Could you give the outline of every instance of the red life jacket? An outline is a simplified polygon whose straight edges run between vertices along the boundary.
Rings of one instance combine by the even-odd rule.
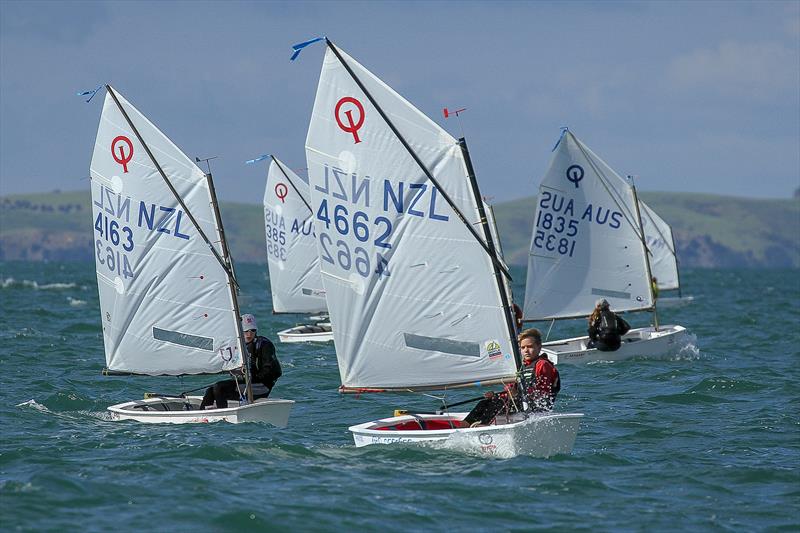
[[[528,391],[528,395],[535,404],[544,407],[551,408],[561,387],[560,377],[557,368],[549,360],[545,354],[541,354],[537,359],[527,364],[528,367],[533,366],[532,383],[529,384]]]

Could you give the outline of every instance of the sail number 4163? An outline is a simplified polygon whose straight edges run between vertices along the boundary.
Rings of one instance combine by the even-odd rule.
[[[110,219],[101,212],[96,216],[95,227],[100,236],[95,242],[96,252],[96,257],[98,264],[106,266],[110,272],[115,273],[124,278],[134,278],[134,273],[129,260],[125,252],[129,252],[134,249],[133,232],[128,226],[121,226],[116,220]],[[117,249],[121,245],[123,252]]]

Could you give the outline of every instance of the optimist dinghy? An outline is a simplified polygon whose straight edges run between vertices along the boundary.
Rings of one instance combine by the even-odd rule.
[[[615,312],[653,310],[654,327],[632,329],[624,338],[623,347],[613,352],[587,348],[588,336],[543,343],[543,351],[557,357],[559,363],[582,363],[596,360],[615,361],[637,356],[659,357],[678,352],[689,338],[684,327],[675,325],[659,326],[652,291],[650,261],[635,188],[632,183],[622,178],[569,131],[565,129],[555,149],[551,164],[540,185],[529,257],[523,319],[527,321],[585,318],[593,311],[596,299],[605,298]]]
[[[251,403],[225,408],[200,410],[199,406],[203,396],[185,396],[181,397],[149,396],[143,400],[136,400],[112,406],[108,408],[114,420],[132,420],[149,423],[207,423],[223,421],[233,423],[254,422],[267,423],[279,427],[286,427],[292,406],[294,402],[290,400],[272,399],[258,399]]]
[[[547,342],[542,344],[542,351],[548,354],[548,358],[555,363],[585,363],[599,361],[620,361],[636,357],[658,357],[670,353],[677,353],[681,346],[682,337],[686,334],[684,327],[677,325],[663,325],[658,328],[650,327],[632,329],[622,337],[622,343],[619,349],[613,352],[606,352],[587,347],[589,338],[585,336]]]
[[[315,215],[321,270],[334,330],[342,393],[413,392],[516,382],[521,364],[506,281],[510,276],[495,243],[464,139],[456,140],[359,63],[326,39],[326,50],[306,144],[312,205]],[[499,416],[487,426],[464,428],[464,413],[444,413],[440,415],[408,414],[350,426],[356,446],[402,443],[442,445],[471,453],[509,457],[521,454],[545,456],[572,451],[582,414],[520,412],[508,418]]]
[[[199,400],[194,397],[158,397],[109,406],[113,419],[129,419],[141,422],[195,423],[224,420],[229,422],[262,421],[285,427],[293,401],[276,399],[253,400],[248,365],[243,364],[245,351],[237,295],[238,289],[210,174],[205,174],[161,132],[150,121],[108,85],[91,164],[96,269],[108,374],[175,375],[243,372],[243,398],[240,405],[217,410],[199,410]]]
[[[266,245],[273,309],[274,314],[293,313],[328,313],[319,267],[319,257],[316,247],[316,235],[313,212],[309,203],[309,188],[307,183],[274,156],[270,156],[271,160],[268,172],[263,202],[264,206]],[[314,323],[303,324],[278,332],[280,342],[328,342],[333,340],[332,328],[327,316],[309,317]]]

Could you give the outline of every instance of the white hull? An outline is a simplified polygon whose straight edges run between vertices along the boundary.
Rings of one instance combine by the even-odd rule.
[[[334,340],[333,332],[330,323],[319,323],[311,325],[300,325],[278,332],[279,341],[285,343],[310,342],[330,342]]]
[[[652,327],[632,329],[622,337],[622,345],[617,351],[600,351],[594,348],[588,349],[587,344],[589,340],[588,336],[567,339],[542,343],[542,351],[548,354],[552,360],[557,358],[556,364],[579,364],[597,361],[620,361],[635,357],[648,357],[657,358],[676,353],[686,342],[688,335],[684,327],[677,325],[668,325],[660,327],[657,331]]]
[[[657,308],[677,308],[686,306],[693,302],[695,296],[686,296],[684,297],[666,297],[657,299]]]
[[[114,420],[133,420],[145,423],[172,423],[176,424],[197,423],[209,423],[223,421],[233,423],[255,422],[266,423],[279,427],[286,427],[294,401],[282,399],[259,399],[251,404],[220,409],[198,409],[202,396],[189,396],[184,398],[157,397],[126,402],[108,407]]]
[[[461,425],[466,413],[451,413],[439,415],[405,415],[383,419],[353,426],[349,428],[353,435],[356,447],[361,447],[373,444],[416,444],[429,445],[481,455],[508,458],[524,455],[538,457],[547,457],[561,453],[571,453],[583,414],[577,413],[553,413],[515,414],[506,422],[504,417],[498,417],[498,424],[470,428],[448,427]],[[420,429],[424,426],[431,429]]]

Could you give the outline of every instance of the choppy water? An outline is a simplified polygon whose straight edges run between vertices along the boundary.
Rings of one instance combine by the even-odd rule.
[[[390,415],[394,408],[431,409],[436,405],[424,397],[391,395],[344,397],[335,392],[339,382],[333,345],[277,345],[285,373],[273,395],[297,400],[287,429],[251,424],[227,424],[168,426],[109,421],[106,406],[142,396],[143,391],[178,392],[209,383],[210,378],[101,377],[104,360],[93,264],[0,263],[2,403],[0,407],[0,530],[78,530],[234,531],[251,530],[524,530],[552,528],[575,530],[796,530],[800,529],[800,278],[797,271],[691,271],[683,273],[685,292],[697,298],[688,308],[661,312],[662,321],[685,325],[697,336],[696,347],[670,359],[560,367],[564,384],[557,409],[587,413],[571,455],[544,459],[523,457],[507,460],[478,458],[451,451],[405,447],[354,448],[347,425]],[[291,325],[300,318],[271,315],[263,266],[241,265],[242,308],[257,315],[262,335]],[[551,338],[582,332],[583,322],[558,325]],[[524,282],[524,274],[516,269],[515,280]],[[647,317],[632,320],[640,326]]]

